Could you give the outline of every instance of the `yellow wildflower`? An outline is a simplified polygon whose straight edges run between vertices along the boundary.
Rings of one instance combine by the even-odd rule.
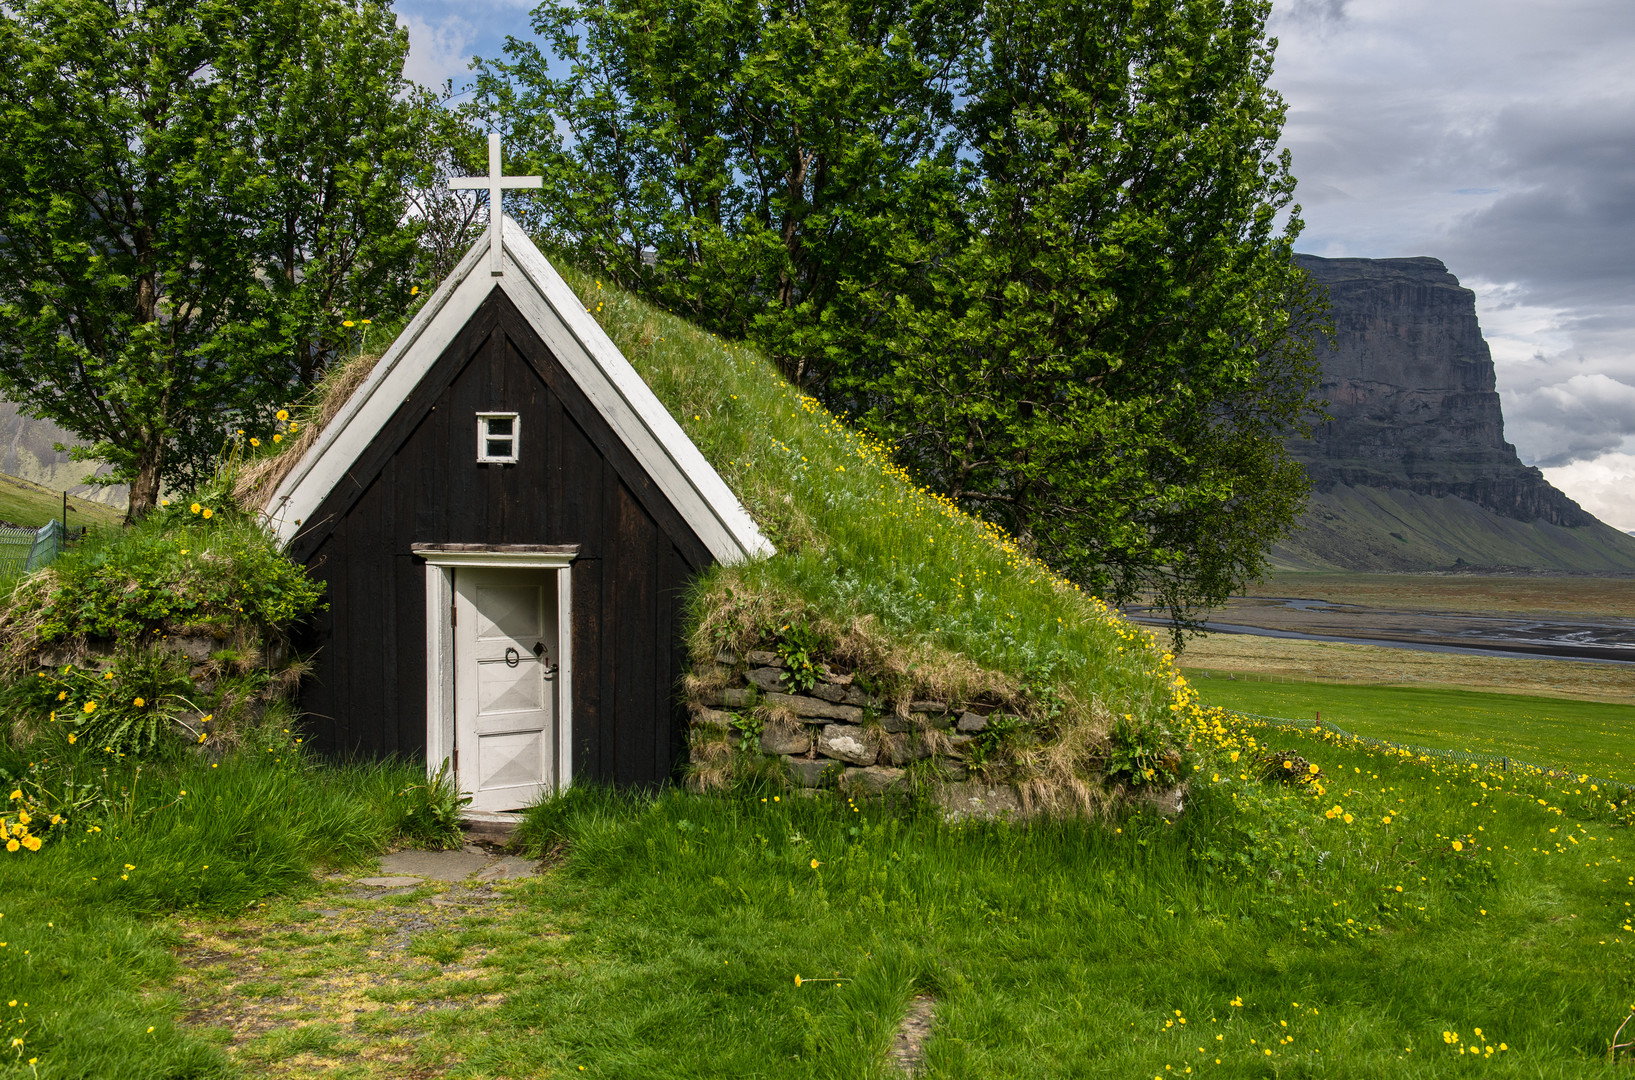
[[[281,409],[275,414],[277,420],[284,421],[289,418],[289,414],[287,410]]]
[[[97,707],[97,701],[87,701],[83,707],[83,711],[87,714],[93,713]]]

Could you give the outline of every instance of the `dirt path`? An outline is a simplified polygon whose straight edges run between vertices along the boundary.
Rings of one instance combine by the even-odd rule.
[[[418,1079],[437,1076],[459,1062],[488,1029],[495,1010],[528,975],[489,962],[496,948],[523,939],[548,944],[565,936],[520,904],[517,894],[533,871],[526,863],[469,847],[461,853],[407,852],[385,858],[381,876],[339,875],[323,883],[319,895],[276,902],[257,914],[234,920],[184,920],[177,926],[183,941],[175,950],[184,970],[167,991],[177,995],[181,1021],[218,1041],[232,1058],[258,1076]]]

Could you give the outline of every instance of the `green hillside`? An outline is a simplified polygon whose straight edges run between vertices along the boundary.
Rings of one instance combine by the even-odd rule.
[[[1340,569],[1371,572],[1422,571],[1464,566],[1522,567],[1571,572],[1635,574],[1635,538],[1602,524],[1573,528],[1507,518],[1461,498],[1422,495],[1403,490],[1338,485],[1328,492],[1314,492],[1295,533],[1271,552],[1273,567],[1280,570]]]
[[[36,529],[53,518],[62,516],[62,493],[15,476],[0,474],[0,519],[13,525]],[[85,526],[98,527],[119,524],[125,515],[118,508],[70,496],[69,527]]]

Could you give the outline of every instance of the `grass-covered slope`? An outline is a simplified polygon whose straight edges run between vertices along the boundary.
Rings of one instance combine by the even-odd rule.
[[[1463,565],[1527,567],[1551,571],[1635,574],[1635,539],[1600,523],[1570,529],[1541,521],[1525,522],[1502,516],[1462,498],[1429,496],[1396,489],[1338,486],[1326,492],[1314,492],[1297,531],[1271,552],[1274,567],[1293,570],[1422,571]]]
[[[895,678],[902,694],[951,698],[988,696],[1018,710],[1035,726],[1020,779],[1072,783],[1069,776],[1099,771],[1139,784],[1170,780],[1178,767],[1176,714],[1187,708],[1190,692],[1149,636],[1060,578],[996,528],[965,514],[893,465],[888,449],[795,390],[763,357],[583,275],[565,271],[569,283],[776,545],[777,555],[741,566],[715,569],[698,586],[692,627],[695,659],[706,660],[720,644],[744,646],[796,620],[809,623],[846,659]]]
[[[54,518],[60,517],[62,510],[62,493],[26,479],[0,473],[0,520],[28,528],[37,528]],[[86,525],[95,528],[117,525],[123,518],[123,512],[117,508],[70,495],[68,500],[70,511],[68,524],[71,529]]]

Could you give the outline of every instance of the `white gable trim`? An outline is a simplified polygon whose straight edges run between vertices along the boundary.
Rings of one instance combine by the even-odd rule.
[[[501,276],[473,272],[483,266],[488,250],[488,236],[478,240],[268,500],[265,511],[281,542],[289,543],[334,490],[494,288],[501,287],[616,434],[717,560],[730,565],[774,551],[732,492],[551,265],[514,222],[507,223]]]

